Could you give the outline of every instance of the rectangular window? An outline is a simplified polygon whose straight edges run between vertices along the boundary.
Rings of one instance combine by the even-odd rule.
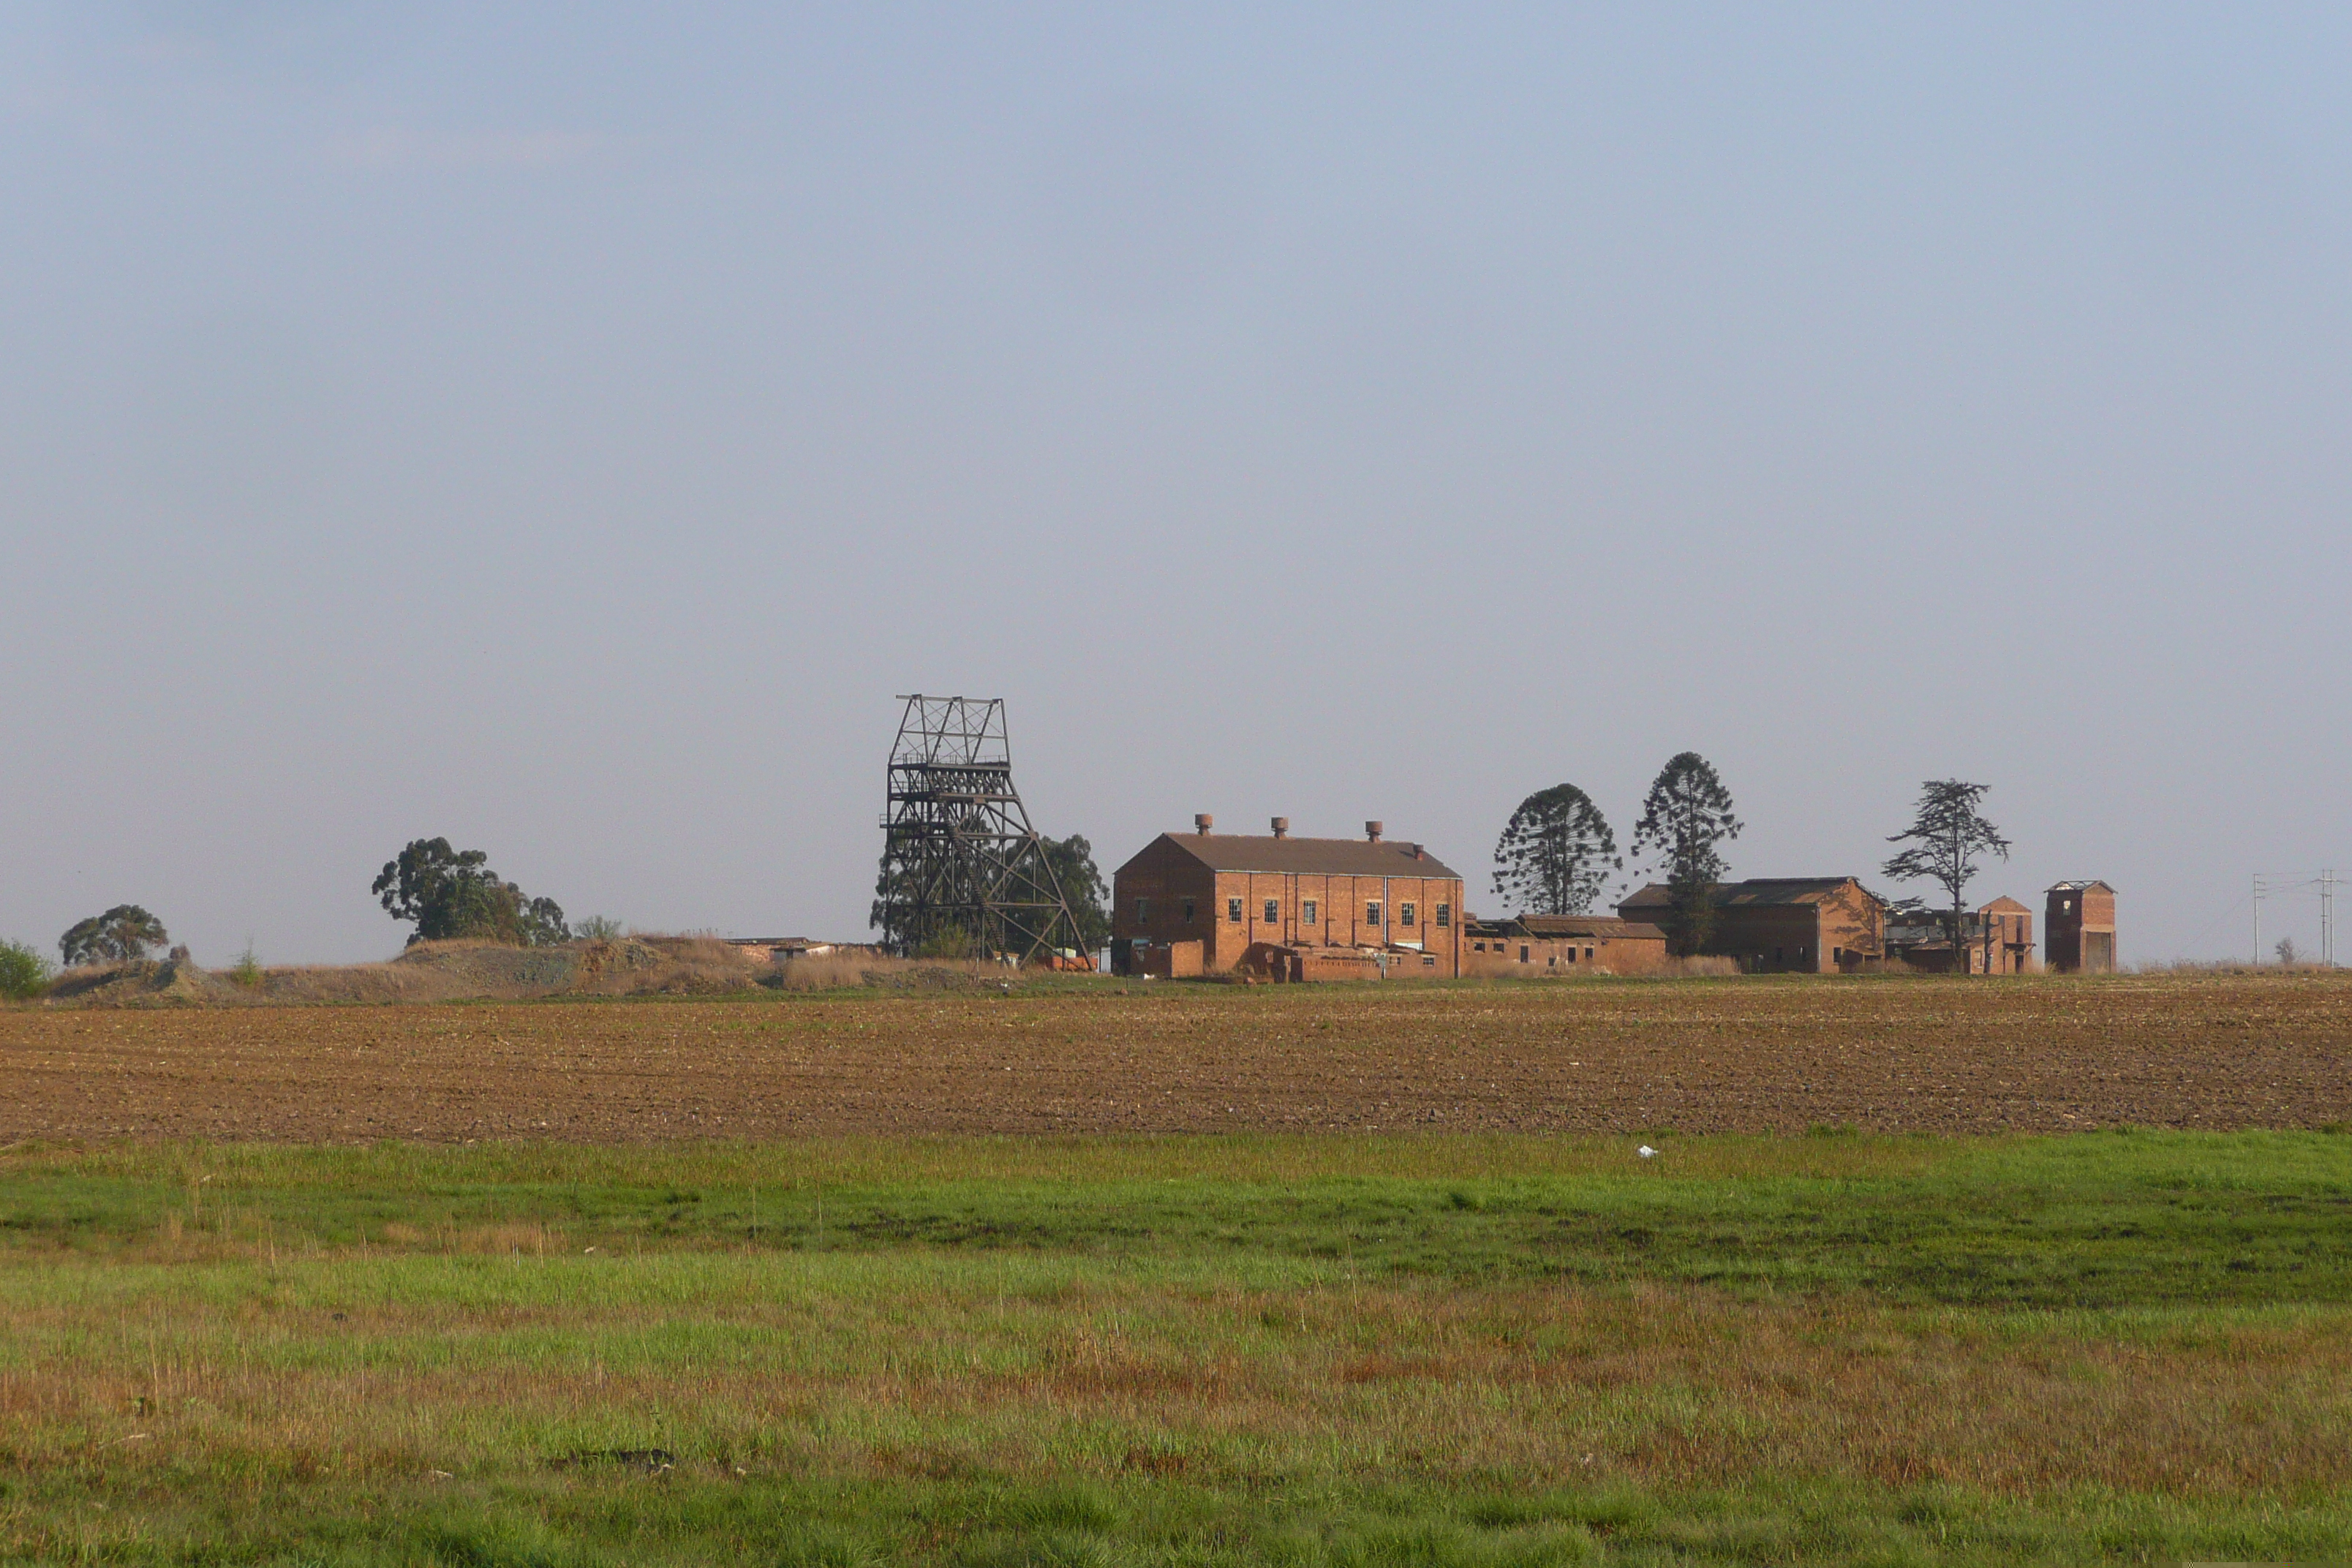
[[[1182,900],[1181,910],[1183,923],[1192,923],[1195,921],[1196,906],[1196,900],[1188,898]]]
[[[1425,967],[1434,967],[1437,962],[1434,955],[1424,954],[1423,962]]]
[[[1484,941],[1474,942],[1474,951],[1481,952],[1486,952],[1486,944]]]
[[[1435,924],[1441,930],[1449,928],[1451,921],[1451,907],[1449,902],[1439,902],[1435,908]]]
[[[1305,926],[1312,927],[1318,924],[1318,900],[1310,899],[1302,901],[1301,910],[1301,923]]]
[[[1404,901],[1400,904],[1400,925],[1405,928],[1412,928],[1416,925],[1417,907],[1413,901]]]
[[[1530,961],[1530,947],[1523,943],[1519,950],[1518,961],[1524,963]]]
[[[1148,898],[1139,898],[1135,902],[1135,921],[1139,925],[1149,924],[1150,902]]]
[[[1585,960],[1589,963],[1595,962],[1595,949],[1589,946],[1584,951]]]
[[[1366,905],[1365,924],[1378,929],[1382,923],[1382,905],[1378,901],[1368,901]]]
[[[1278,900],[1268,899],[1264,901],[1263,911],[1264,923],[1276,926],[1280,921]]]
[[[1568,962],[1573,965],[1577,961],[1577,950],[1571,946],[1567,952]]]
[[[1237,897],[1228,899],[1228,923],[1239,924],[1244,922],[1243,900]]]

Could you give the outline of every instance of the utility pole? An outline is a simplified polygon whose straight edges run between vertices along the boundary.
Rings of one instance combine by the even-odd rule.
[[[2252,919],[2253,928],[2252,962],[2258,967],[2262,963],[2262,945],[2261,924],[2262,901],[2264,895],[2263,876],[2256,872],[2252,877]]]
[[[2332,868],[2322,868],[2319,879],[2321,963],[2331,968],[2335,965],[2332,897],[2334,876]]]

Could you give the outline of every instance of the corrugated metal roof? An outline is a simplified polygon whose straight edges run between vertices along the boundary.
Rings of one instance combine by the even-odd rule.
[[[1328,839],[1286,837],[1169,833],[1161,837],[1214,870],[1284,874],[1458,878],[1458,874],[1426,851],[1416,861],[1410,842]]]
[[[1717,885],[1714,899],[1718,907],[1747,907],[1815,903],[1859,880],[1851,877],[1788,879],[1751,879]],[[1652,883],[1620,901],[1618,908],[1664,908],[1670,900],[1664,884]]]
[[[1530,937],[1548,938],[1587,937],[1618,940],[1664,940],[1664,931],[1654,925],[1612,917],[1580,916],[1529,916],[1508,922]]]

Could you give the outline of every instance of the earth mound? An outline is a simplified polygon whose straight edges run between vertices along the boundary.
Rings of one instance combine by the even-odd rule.
[[[216,975],[207,973],[187,958],[176,956],[163,961],[145,959],[68,970],[53,984],[47,994],[51,1001],[68,1001],[83,1006],[147,1007],[236,1005],[250,999],[239,987]]]
[[[269,968],[236,978],[204,972],[184,958],[131,963],[68,972],[47,993],[50,1004],[70,1006],[214,1006],[467,1001],[520,1001],[566,995],[718,994],[749,988],[772,978],[765,969],[724,942],[674,943],[632,937],[532,948],[474,942],[418,942],[385,963]]]

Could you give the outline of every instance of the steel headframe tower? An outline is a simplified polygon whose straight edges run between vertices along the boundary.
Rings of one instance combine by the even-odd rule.
[[[912,954],[936,940],[958,932],[978,956],[1027,960],[1059,950],[1077,952],[1079,929],[1013,783],[1003,700],[908,695],[888,765],[884,874],[877,908],[885,944],[900,954]]]

